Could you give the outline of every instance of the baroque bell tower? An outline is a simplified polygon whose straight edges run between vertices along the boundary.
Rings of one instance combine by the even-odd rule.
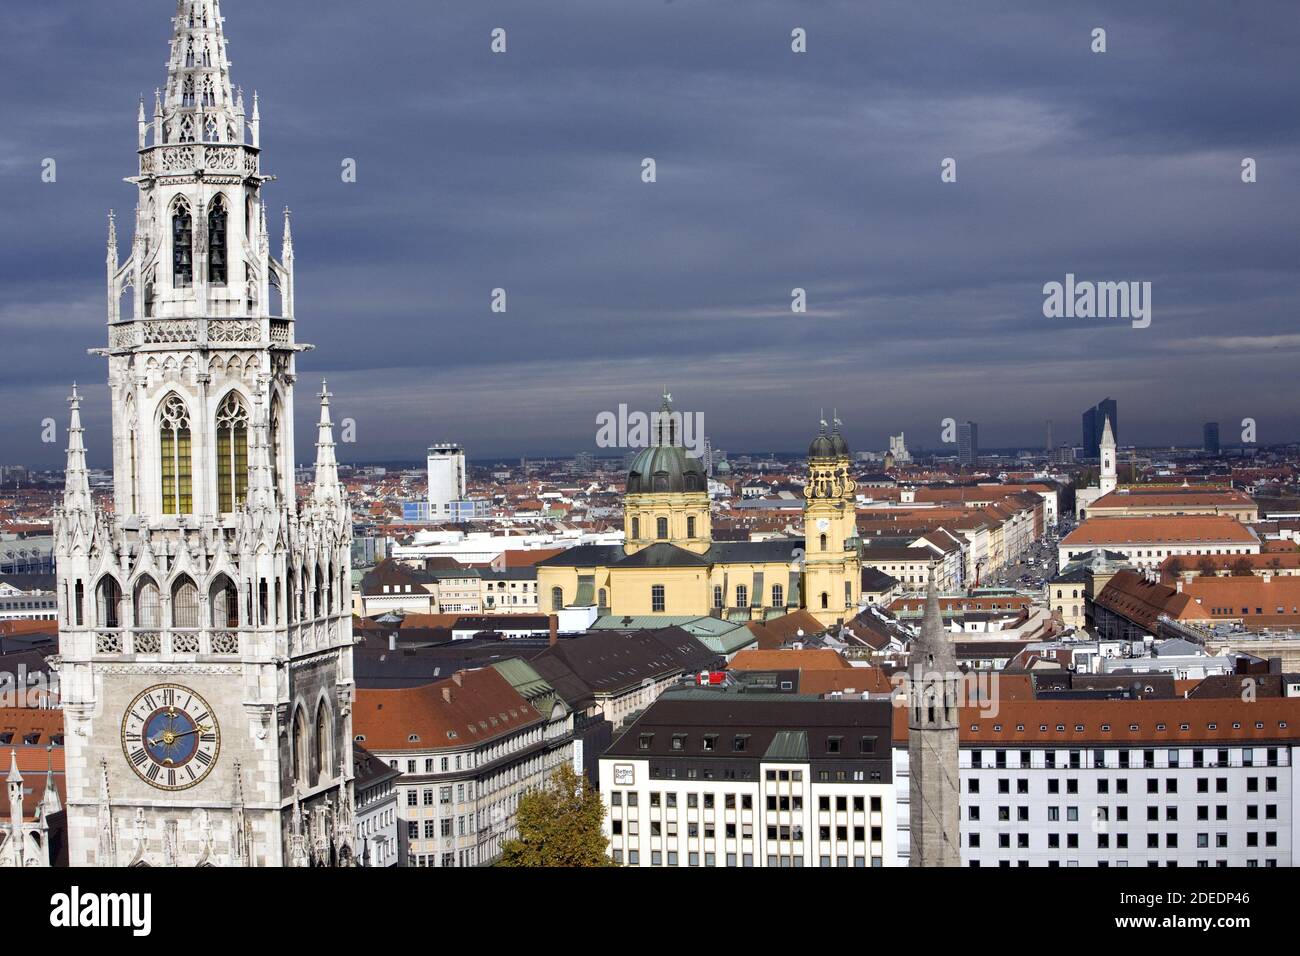
[[[805,541],[803,593],[807,610],[823,624],[830,626],[854,617],[861,594],[861,564],[856,523],[856,485],[851,473],[850,450],[840,432],[841,422],[835,415],[832,431],[828,434],[826,421],[822,419],[819,433],[810,444],[808,456],[808,475],[805,487],[804,526]]]
[[[300,502],[295,491],[293,415],[297,354],[310,348],[295,339],[293,244],[287,209],[279,258],[270,252],[256,95],[247,116],[243,94],[232,89],[219,0],[178,0],[164,90],[156,92],[151,119],[140,104],[134,235],[124,258],[119,256],[116,221],[110,212],[107,261],[108,347],[92,351],[106,357],[112,410],[113,508],[110,514],[93,503],[88,484],[79,394],[73,389],[65,495],[54,522],[60,611],[60,664],[66,721],[67,813],[71,865],[265,865],[348,864],[353,860],[352,675],[350,592],[351,511],[337,476],[328,393],[322,387],[314,489]]]

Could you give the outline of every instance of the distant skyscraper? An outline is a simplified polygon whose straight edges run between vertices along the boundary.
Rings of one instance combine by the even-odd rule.
[[[1219,422],[1206,422],[1203,427],[1203,449],[1207,454],[1216,455],[1220,453]]]
[[[958,464],[963,465],[975,464],[979,456],[978,435],[978,424],[970,421],[958,425]]]
[[[910,454],[905,445],[905,433],[901,432],[896,436],[890,436],[889,451],[892,455],[896,464],[905,464],[910,463],[912,459]]]
[[[1050,419],[1046,421],[1046,443],[1045,450],[1050,453],[1053,449],[1054,445],[1053,436],[1053,423]]]
[[[431,518],[436,519],[451,513],[451,502],[466,499],[465,457],[463,450],[456,444],[444,443],[431,446],[428,450],[428,496]]]
[[[1106,398],[1095,406],[1085,411],[1082,416],[1081,442],[1084,458],[1099,458],[1102,433],[1106,422],[1109,418],[1113,438],[1118,444],[1118,429],[1117,402],[1110,398]]]

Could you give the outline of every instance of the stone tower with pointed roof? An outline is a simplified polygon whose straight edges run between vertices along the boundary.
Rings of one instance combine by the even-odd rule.
[[[925,867],[960,866],[959,709],[960,675],[950,641],[944,631],[937,593],[935,568],[931,565],[927,586],[926,608],[920,633],[911,650],[908,678],[908,725],[910,824],[910,865]]]
[[[67,817],[71,865],[263,865],[348,863],[352,858],[352,646],[350,600],[351,511],[338,480],[327,391],[322,390],[315,487],[301,502],[295,491],[293,413],[299,344],[295,332],[292,237],[286,212],[279,258],[270,253],[257,99],[247,115],[243,95],[232,88],[219,0],[178,0],[165,88],[155,94],[152,122],[140,105],[134,234],[124,258],[119,255],[116,219],[110,214],[107,261],[108,319],[106,357],[112,417],[113,509],[97,508],[88,487],[80,392],[72,391],[65,495],[54,524],[60,611],[60,664],[66,722]]]

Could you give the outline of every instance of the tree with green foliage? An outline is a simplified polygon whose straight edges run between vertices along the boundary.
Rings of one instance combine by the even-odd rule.
[[[603,831],[604,809],[599,792],[582,776],[575,772],[571,763],[566,762],[557,769],[544,787],[526,794],[520,798],[517,811],[518,838],[504,843],[499,866],[598,867],[614,865],[607,855],[608,840]]]

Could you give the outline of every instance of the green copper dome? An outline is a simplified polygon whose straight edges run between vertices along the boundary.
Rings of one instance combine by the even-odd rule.
[[[637,454],[630,467],[626,485],[626,493],[707,492],[707,477],[701,462],[680,446],[666,445],[656,445],[644,449]]]

